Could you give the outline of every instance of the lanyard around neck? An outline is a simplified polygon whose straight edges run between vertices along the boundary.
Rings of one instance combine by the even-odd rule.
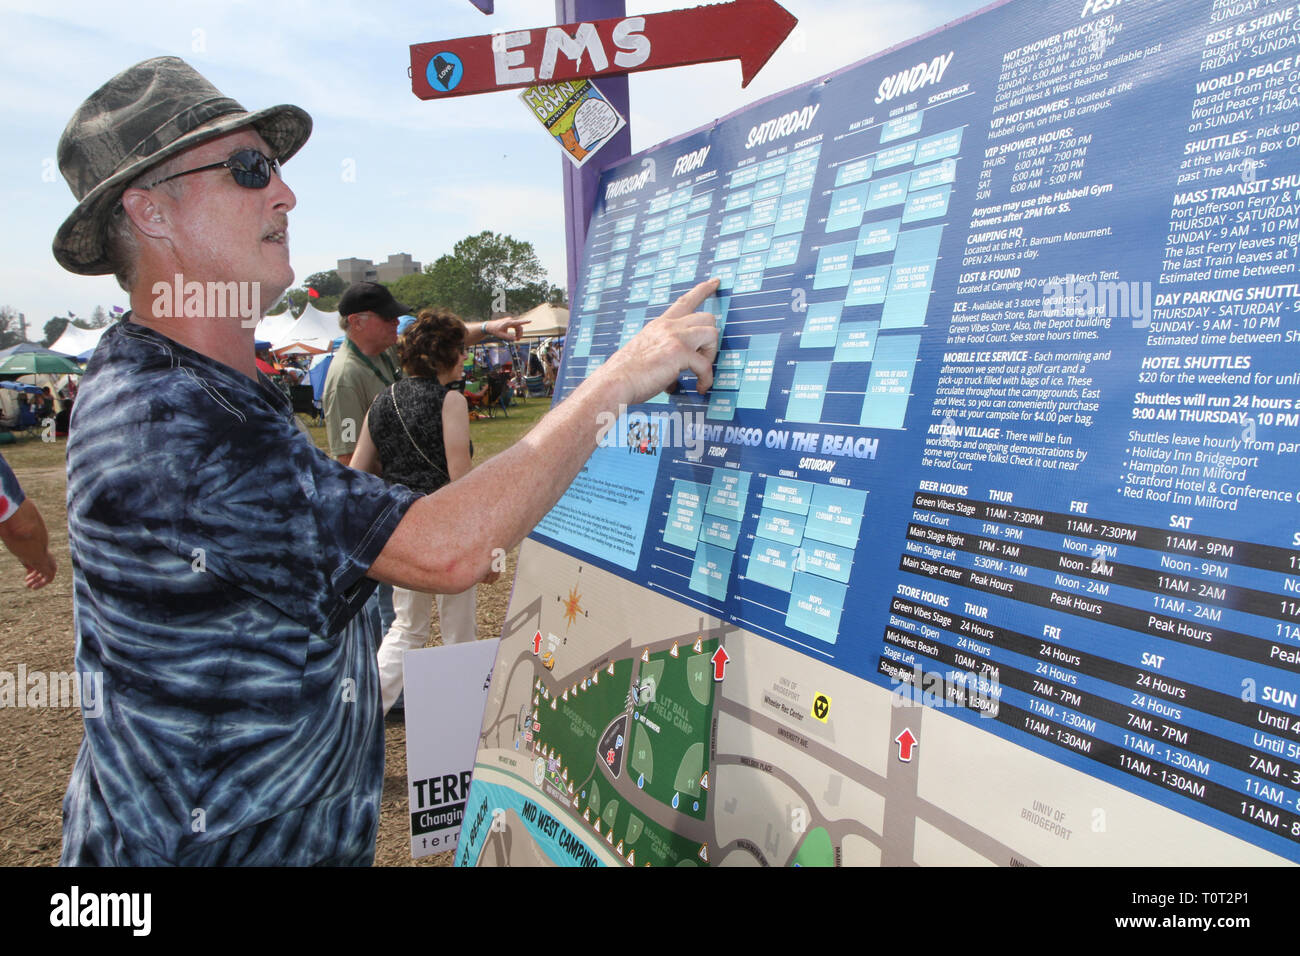
[[[397,373],[388,359],[386,354],[381,352],[380,357],[389,371],[387,377],[350,339],[346,339],[347,345],[354,355],[364,364],[387,386],[393,384],[398,378]]]

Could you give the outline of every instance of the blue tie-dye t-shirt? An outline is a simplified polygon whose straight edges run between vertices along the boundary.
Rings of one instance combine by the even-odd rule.
[[[417,495],[332,461],[297,427],[288,402],[264,377],[255,380],[128,320],[109,330],[94,354],[76,404],[67,452],[69,539],[73,565],[77,671],[103,675],[98,717],[83,704],[85,733],[64,803],[63,864],[369,864],[373,859],[383,778],[384,738],[376,669],[378,614],[363,607],[374,586],[365,574]]]

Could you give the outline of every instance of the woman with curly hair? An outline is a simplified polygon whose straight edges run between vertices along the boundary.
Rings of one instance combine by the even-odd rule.
[[[447,310],[426,308],[398,341],[399,359],[406,376],[375,398],[361,429],[351,465],[418,492],[431,493],[466,474],[472,466],[467,401],[462,393],[448,387],[462,378],[465,353],[465,326],[460,318]],[[402,655],[406,650],[422,648],[428,639],[434,595],[398,588],[394,588],[394,621],[383,640],[378,656],[384,712],[388,713],[402,691]],[[476,587],[459,594],[437,596],[440,626],[444,645],[476,640]]]

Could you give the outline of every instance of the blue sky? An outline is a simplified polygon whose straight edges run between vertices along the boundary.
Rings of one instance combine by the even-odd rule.
[[[54,231],[76,203],[56,168],[56,145],[67,119],[88,94],[125,66],[156,55],[180,55],[248,109],[293,102],[312,114],[316,127],[306,146],[284,169],[299,201],[290,219],[291,258],[299,281],[349,256],[379,260],[403,250],[427,265],[465,236],[488,228],[531,241],[554,282],[565,283],[561,166],[566,161],[513,91],[434,102],[419,101],[409,90],[409,44],[541,26],[555,21],[551,0],[497,0],[495,16],[484,16],[466,0],[355,0],[182,2],[150,0],[42,3],[5,1],[0,6],[5,35],[0,63],[0,127],[6,134],[0,157],[0,302],[26,314],[31,338],[39,340],[44,323],[55,314],[89,315],[94,306],[127,305],[112,277],[85,278],[63,272],[49,252]],[[635,151],[692,130],[749,103],[857,61],[986,6],[988,0],[781,0],[800,24],[747,90],[742,90],[737,60],[632,76],[630,123]],[[628,15],[692,6],[691,0],[628,0]]]

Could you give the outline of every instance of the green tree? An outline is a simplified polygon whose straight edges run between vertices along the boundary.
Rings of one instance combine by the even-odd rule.
[[[310,275],[302,284],[305,289],[313,289],[323,297],[339,297],[345,289],[345,285],[336,270],[327,270]],[[318,303],[316,308],[322,308]]]
[[[64,333],[70,321],[65,317],[55,316],[46,322],[43,331],[43,337],[40,344],[44,347],[49,348]]]
[[[456,242],[451,254],[441,256],[424,270],[433,282],[428,286],[412,282],[406,287],[413,293],[430,292],[432,301],[417,303],[414,293],[406,300],[396,291],[399,284],[411,278],[405,277],[392,285],[392,290],[400,301],[417,308],[435,304],[450,308],[468,321],[488,319],[495,313],[524,311],[550,298],[552,287],[531,243],[489,231]]]

